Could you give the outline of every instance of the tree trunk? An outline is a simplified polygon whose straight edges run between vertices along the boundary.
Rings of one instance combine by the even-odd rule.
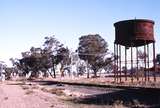
[[[38,78],[39,77],[39,73],[37,72],[31,72],[31,74],[29,78],[29,79]]]
[[[97,76],[97,71],[94,70],[94,78],[98,77]]]
[[[89,72],[88,65],[88,61],[86,62],[87,64],[87,78],[89,78]]]
[[[94,66],[93,69],[94,72],[92,73],[94,74],[93,78],[96,78],[97,77],[97,73],[98,71],[96,66]]]
[[[53,63],[52,69],[54,76],[55,79],[56,77],[56,75],[54,65]]]
[[[90,75],[89,74],[89,70],[87,66],[87,77],[88,79]]]
[[[64,71],[63,66],[62,64],[60,69],[61,75],[61,77],[64,77]]]
[[[52,69],[54,76],[55,79],[56,77],[55,69],[54,62],[54,58],[52,56]],[[51,73],[50,74],[52,77]]]
[[[53,75],[52,74],[52,70],[51,72],[49,71],[48,71],[51,77],[54,78],[56,77]]]
[[[48,70],[47,71],[43,72],[45,74],[42,76],[46,78],[49,77]]]

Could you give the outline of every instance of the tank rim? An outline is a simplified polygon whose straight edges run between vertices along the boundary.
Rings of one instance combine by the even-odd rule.
[[[146,19],[132,19],[128,20],[125,20],[119,21],[115,23],[114,24],[115,27],[118,23],[119,24],[130,22],[137,21],[144,22],[148,22],[153,24],[156,23],[152,20]]]

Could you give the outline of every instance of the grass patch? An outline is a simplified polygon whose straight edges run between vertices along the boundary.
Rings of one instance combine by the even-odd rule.
[[[54,108],[54,105],[49,106],[52,108]]]
[[[55,94],[61,96],[61,95],[65,95],[66,94],[62,91],[65,89],[59,88],[53,88],[49,90],[50,93]]]
[[[45,92],[49,92],[49,90],[43,87],[42,89],[41,87],[41,91]]]
[[[49,89],[45,88],[41,88],[42,91],[44,92],[48,92],[49,93],[59,95],[57,96],[65,95],[64,90],[63,88],[55,88]]]
[[[31,89],[39,89],[39,87],[35,85],[36,86],[31,87]]]
[[[121,100],[116,100],[113,104],[113,108],[127,108],[123,105],[123,101]]]
[[[4,100],[8,100],[8,97],[5,97]]]
[[[25,94],[28,95],[33,94],[35,92],[32,90],[28,90],[28,92],[27,90]]]
[[[21,86],[23,90],[28,90],[30,88],[27,86]]]

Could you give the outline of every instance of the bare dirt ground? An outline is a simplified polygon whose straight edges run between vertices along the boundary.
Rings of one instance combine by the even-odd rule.
[[[10,81],[0,82],[0,108],[159,108],[160,106],[160,89],[156,87],[155,89],[150,88],[127,88],[119,88],[103,86],[100,87],[96,85],[105,85],[112,84],[112,80],[108,78],[94,78],[90,79],[82,78],[63,78],[49,79],[51,78],[43,80],[42,79],[38,80],[28,81],[24,80],[20,81]],[[76,83],[81,83],[84,85],[79,85]],[[145,85],[141,83],[137,86]],[[87,85],[89,84],[94,84],[91,86]],[[130,84],[127,81],[126,85]],[[123,82],[121,85],[125,85]],[[70,83],[65,83],[68,82]]]
[[[49,85],[54,88],[58,85],[62,85],[61,89],[62,88],[65,89],[65,94],[68,94],[73,95],[74,99],[75,100],[71,100],[72,102],[77,104],[92,105],[102,106],[103,105],[109,107],[115,107],[117,104],[119,108],[120,107],[139,108],[160,108],[160,86],[159,79],[158,77],[156,82],[152,81],[147,82],[141,81],[139,82],[135,80],[132,84],[129,79],[125,82],[119,83],[113,83],[113,78],[89,78],[91,79],[83,78],[70,78],[64,77],[66,78],[61,78],[51,79],[40,81],[36,81],[40,84],[45,85]]]
[[[118,78],[118,82],[116,82],[115,84],[114,79],[113,77],[103,77],[93,78],[89,78],[89,79],[85,77],[68,77],[60,78],[58,77],[54,79],[52,78],[46,79],[48,80],[61,82],[74,83],[88,84],[103,85],[120,86],[133,87],[137,87],[152,88],[160,88],[160,77],[155,78],[157,79],[155,83],[153,77],[150,77],[150,80],[145,82],[144,78],[139,78],[139,80],[138,82],[136,78],[134,78],[133,82],[131,82],[131,78],[127,78],[127,82],[123,76],[122,81],[120,84],[119,80]]]
[[[0,83],[0,104],[0,108],[111,108],[114,106],[106,105],[98,105],[90,104],[76,103],[72,102],[74,98],[73,99],[74,92],[73,94],[69,91],[66,90],[62,88],[54,88],[50,86],[41,86],[38,84],[29,82],[19,81],[6,81],[2,83]]]
[[[2,84],[0,84],[0,102],[0,108],[53,108],[51,107],[60,108],[64,108],[65,105],[54,96],[36,89],[36,87],[32,89],[27,85],[28,86],[23,86],[16,83],[18,82],[6,82]]]

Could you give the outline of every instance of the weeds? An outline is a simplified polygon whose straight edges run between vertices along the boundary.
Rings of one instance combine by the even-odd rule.
[[[4,100],[8,100],[8,97],[5,97]]]
[[[57,88],[53,88],[49,90],[50,93],[55,94],[59,96],[64,95],[64,94],[63,90],[65,89]]]
[[[27,90],[25,94],[28,95],[33,94],[35,92],[32,90],[28,90],[28,92]]]
[[[26,90],[30,88],[27,86],[21,86],[23,90]]]

